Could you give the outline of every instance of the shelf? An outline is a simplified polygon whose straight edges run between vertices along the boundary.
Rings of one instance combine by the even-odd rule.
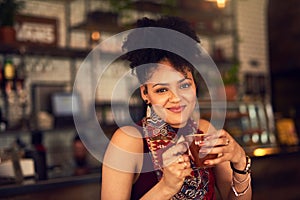
[[[225,14],[219,9],[212,4],[208,2],[197,2],[181,1],[176,4],[178,5],[173,5],[165,3],[162,3],[150,1],[143,1],[139,0],[141,1],[135,1],[131,3],[128,7],[131,9],[146,12],[154,13],[169,14],[176,15],[183,18],[187,19],[188,21],[192,20],[192,21],[196,20],[197,21],[221,19],[223,19],[231,16],[227,14]],[[203,10],[200,13],[199,10]],[[177,8],[182,8],[180,9]]]
[[[225,109],[221,103],[219,107],[217,104],[213,110],[217,112],[214,114],[213,119],[211,119],[212,111],[212,106],[210,101],[199,101],[200,111],[201,117],[202,117],[213,122],[224,122],[224,129],[228,131],[236,140],[240,145],[246,148],[249,153],[255,148],[273,147],[277,147],[277,142],[274,133],[274,128],[273,115],[271,111],[267,112],[268,103],[264,103],[260,101],[232,101],[227,103]],[[223,111],[227,113],[221,112]]]
[[[13,44],[1,44],[0,42],[0,54],[7,54],[28,55],[34,55],[45,56],[45,55],[49,56],[58,57],[62,57],[83,58],[87,56],[90,50],[75,49],[67,48],[56,47],[40,46],[36,45],[32,46],[31,45]]]
[[[79,185],[85,185],[93,183],[98,183],[101,178],[101,177],[100,173],[96,173],[92,174],[78,176],[64,177],[60,178],[45,180],[37,182],[32,182],[20,184],[15,184],[5,185],[0,187],[0,198],[19,195],[24,195],[34,194],[40,191],[45,191],[63,187],[66,191],[68,187]]]
[[[172,12],[176,14],[178,12],[176,8],[176,7],[169,5],[161,3],[149,1],[135,1],[131,3],[130,2],[129,8],[132,9],[145,12],[158,13]]]
[[[142,12],[146,12],[163,15],[169,15],[181,17],[191,23],[192,26],[203,36],[215,37],[232,34],[232,30],[227,30],[223,27],[218,27],[217,31],[214,26],[215,22],[223,22],[224,20],[231,19],[233,15],[225,13],[221,10],[217,8],[210,3],[206,2],[197,2],[195,8],[195,5],[190,3],[186,3],[186,1],[179,2],[175,5],[160,2],[144,1],[134,1],[128,4],[124,10]],[[119,23],[119,15],[118,13],[99,10],[95,10],[87,13],[86,20],[69,28],[72,30],[79,30],[93,32],[91,31],[96,31],[114,33],[118,33],[129,29],[134,28],[134,24],[123,24]],[[199,12],[200,9],[203,12]],[[180,7],[182,9],[177,9]]]
[[[228,111],[230,112],[226,112],[226,116],[225,119],[230,120],[243,118],[241,117],[249,117],[249,114],[248,113],[232,112]],[[201,117],[206,118],[204,119],[209,119],[211,118],[211,114],[213,113],[210,112],[203,112],[205,113],[201,113]],[[224,118],[223,117],[224,116],[220,116],[220,119]]]
[[[54,134],[62,132],[74,132],[76,131],[76,127],[74,126],[68,126],[70,127],[60,128],[56,128],[44,130],[38,130],[20,129],[15,129],[11,130],[9,129],[5,131],[1,132],[0,133],[0,139],[1,137],[12,136],[27,135],[31,135],[35,132],[47,133]]]
[[[94,11],[93,12],[89,12],[87,15],[87,19],[83,22],[73,26],[69,29],[74,30],[78,30],[91,31],[89,32],[96,31],[114,33],[125,31],[126,29],[125,27],[121,27],[118,22],[118,14],[110,12]]]

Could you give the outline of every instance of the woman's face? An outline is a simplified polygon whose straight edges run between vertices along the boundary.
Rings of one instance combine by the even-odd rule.
[[[174,69],[169,61],[165,60],[160,62],[158,67],[154,71],[151,76],[143,86],[141,86],[141,90],[142,98],[152,104],[154,110],[158,116],[159,116],[173,127],[178,128],[183,127],[192,114],[196,103],[196,88],[193,77],[191,72],[187,70],[184,74]],[[147,92],[143,93],[145,89]]]

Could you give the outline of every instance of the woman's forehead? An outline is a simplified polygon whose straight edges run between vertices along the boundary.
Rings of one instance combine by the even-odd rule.
[[[187,69],[182,72],[181,72],[177,70],[168,62],[169,63],[159,63],[157,67],[154,69],[146,83],[166,83],[177,82],[187,78],[193,79],[192,73]]]

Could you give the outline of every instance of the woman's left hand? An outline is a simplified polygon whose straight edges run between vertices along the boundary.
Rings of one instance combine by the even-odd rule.
[[[210,165],[211,166],[216,165],[225,161],[229,161],[233,163],[238,163],[242,160],[245,160],[245,152],[243,149],[227,131],[223,130],[218,130],[215,134],[211,134],[209,135],[201,146],[200,153],[218,154],[217,158],[204,161],[205,166],[206,165]]]

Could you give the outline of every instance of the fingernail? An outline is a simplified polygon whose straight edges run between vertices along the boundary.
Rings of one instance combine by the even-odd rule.
[[[203,148],[202,147],[199,151],[199,153],[204,154],[209,153],[209,151],[207,149]]]
[[[190,174],[191,177],[194,177],[195,175],[194,171],[191,171]]]

